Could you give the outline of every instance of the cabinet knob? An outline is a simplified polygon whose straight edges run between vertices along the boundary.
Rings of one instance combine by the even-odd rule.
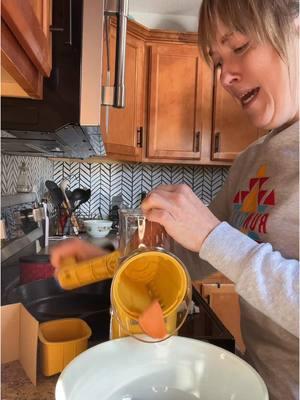
[[[214,136],[214,153],[218,153],[220,150],[220,137],[221,133],[220,132],[216,132]]]
[[[199,152],[200,150],[200,145],[201,133],[202,132],[198,131],[195,133],[194,148],[194,152]]]

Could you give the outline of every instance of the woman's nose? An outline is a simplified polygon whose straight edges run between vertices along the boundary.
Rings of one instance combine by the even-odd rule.
[[[232,84],[237,83],[241,80],[241,76],[238,70],[232,66],[227,66],[223,64],[221,69],[220,78],[221,83],[225,88],[228,87],[232,86]]]

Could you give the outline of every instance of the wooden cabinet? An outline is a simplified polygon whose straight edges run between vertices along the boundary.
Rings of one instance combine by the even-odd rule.
[[[230,165],[235,157],[262,133],[252,127],[240,107],[221,86],[217,75],[200,57],[197,43],[198,38],[196,33],[182,33],[148,29],[135,22],[128,21],[126,56],[126,109],[109,108],[109,128],[106,132],[106,108],[102,108],[101,124],[108,157],[116,160],[203,165]],[[111,59],[110,64],[114,66],[115,21],[112,21],[110,37],[111,41],[110,46]],[[106,59],[104,59],[103,82],[107,84]],[[113,71],[111,71],[110,84],[113,85]]]
[[[150,48],[149,77],[148,116],[147,135],[147,158],[159,160],[163,159],[180,160],[200,160],[201,156],[202,106],[203,83],[205,79],[203,73],[202,64],[197,47],[186,45],[152,44]]]
[[[1,35],[2,39],[1,44],[1,69],[3,73],[1,81],[2,96],[42,98],[43,77],[49,77],[52,65],[51,36],[50,29],[52,14],[52,0],[1,0]]]
[[[194,285],[218,317],[235,338],[236,344],[239,350],[243,352],[245,348],[241,334],[240,325],[240,314],[239,297],[235,290],[235,287],[233,283],[220,273],[217,273],[201,281],[192,282]]]
[[[109,157],[125,160],[136,161],[141,161],[141,152],[143,137],[143,104],[144,82],[144,41],[135,37],[128,32],[126,44],[126,72],[125,70],[126,105],[126,109],[120,109],[102,106],[101,117],[101,126],[107,153]],[[110,80],[107,79],[107,62],[106,41],[104,49],[103,70],[102,78],[105,85],[113,85],[114,81],[114,70],[112,69],[115,63],[116,30],[114,26],[110,26]]]
[[[215,72],[212,118],[212,160],[218,160],[231,161],[235,159],[238,154],[254,141],[259,138],[261,131],[252,126],[241,107],[222,86],[220,82],[220,71],[218,68]]]

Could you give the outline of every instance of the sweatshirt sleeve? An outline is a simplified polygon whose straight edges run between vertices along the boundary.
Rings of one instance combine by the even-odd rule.
[[[205,260],[230,279],[236,284],[236,289],[239,295],[244,298],[247,302],[270,318],[293,335],[298,336],[298,319],[299,301],[298,297],[299,285],[299,261],[297,260],[283,258],[279,252],[273,250],[272,246],[268,243],[259,244],[225,222],[221,222],[209,235],[204,242],[199,253],[200,258]]]
[[[206,261],[199,258],[199,254],[186,249],[176,242],[174,240],[172,244],[171,250],[185,265],[188,270],[192,280],[201,280],[217,271],[210,263]],[[213,200],[208,207],[220,221],[227,221],[228,215],[228,208],[227,210],[228,199],[227,201],[228,193],[229,177],[227,179],[221,190],[219,191]]]

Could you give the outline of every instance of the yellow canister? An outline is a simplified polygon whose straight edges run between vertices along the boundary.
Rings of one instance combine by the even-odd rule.
[[[188,313],[192,293],[190,277],[183,263],[174,255],[166,250],[165,245],[167,237],[166,233],[160,225],[149,222],[139,209],[125,209],[120,211],[120,245],[119,250],[105,256],[86,261],[77,262],[73,259],[66,259],[56,275],[61,286],[66,289],[72,289],[106,279],[113,278],[111,289],[111,296],[112,314],[110,335],[112,339],[124,336],[131,335],[141,340],[151,342],[165,339],[176,333],[183,323]],[[147,310],[155,303],[158,307],[160,324],[155,320],[156,326],[160,325],[165,328],[162,334],[163,338],[156,338],[146,335],[145,321],[151,323],[151,319],[147,319]],[[155,319],[158,314],[153,314]]]
[[[188,304],[190,300],[191,288],[190,280],[187,271],[179,259],[173,255],[161,249],[139,251],[124,260],[115,273],[111,289],[111,302],[113,310],[113,316],[118,322],[112,321],[111,330],[111,338],[129,335],[141,335],[144,333],[138,323],[139,317],[150,305],[154,300],[158,300],[161,307],[168,337],[176,332],[184,321],[188,308]],[[142,340],[149,341],[154,341],[150,338],[137,337]]]

